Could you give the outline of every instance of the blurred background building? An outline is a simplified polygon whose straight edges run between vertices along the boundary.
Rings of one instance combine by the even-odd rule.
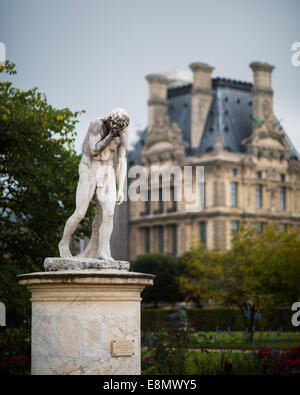
[[[230,248],[231,238],[243,222],[255,223],[260,233],[264,225],[275,221],[281,229],[289,225],[300,227],[300,157],[273,111],[273,93],[271,77],[274,67],[266,63],[254,62],[250,64],[253,73],[253,83],[220,78],[212,78],[213,67],[203,63],[192,63],[189,70],[179,72],[147,75],[149,87],[148,114],[148,126],[142,133],[133,150],[128,153],[129,167],[138,164],[148,167],[155,165],[204,166],[205,181],[201,189],[204,201],[204,209],[198,212],[184,212],[184,202],[174,201],[177,186],[173,185],[173,200],[166,202],[161,201],[155,202],[129,202],[123,205],[122,214],[116,221],[123,224],[115,227],[112,243],[121,258],[126,258],[127,252],[131,260],[144,253],[157,251],[179,256],[190,249],[193,240],[201,239],[203,244],[210,249],[222,250]],[[120,240],[129,246],[129,252],[125,247],[120,252]],[[160,185],[160,196],[164,185]],[[126,222],[128,215],[128,233]]]

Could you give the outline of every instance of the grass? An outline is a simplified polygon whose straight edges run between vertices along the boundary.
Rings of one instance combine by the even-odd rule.
[[[199,348],[216,349],[237,349],[241,350],[256,349],[260,349],[264,347],[279,348],[291,348],[300,344],[300,332],[276,332],[272,331],[266,332],[255,332],[253,344],[249,340],[249,334],[246,332],[237,331],[231,332],[225,331],[223,332],[199,332],[195,335],[197,344]]]

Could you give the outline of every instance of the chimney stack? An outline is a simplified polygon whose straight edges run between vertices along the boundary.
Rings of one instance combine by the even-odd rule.
[[[148,126],[150,130],[151,130],[156,120],[163,114],[167,113],[168,102],[167,99],[167,89],[169,81],[165,76],[157,74],[146,75],[146,79],[149,84],[149,89],[148,112]]]
[[[210,107],[213,95],[212,90],[212,83],[211,74],[214,68],[206,64],[202,63],[193,63],[189,66],[193,72],[192,106],[192,114],[191,137],[191,144],[192,148],[197,148],[200,142],[203,132],[205,124]]]
[[[274,119],[273,110],[273,94],[271,78],[272,72],[275,67],[266,63],[253,62],[249,65],[253,72],[254,85],[252,90],[253,98],[253,112],[252,114],[254,118],[260,121],[264,121],[266,125],[267,123],[273,123]]]

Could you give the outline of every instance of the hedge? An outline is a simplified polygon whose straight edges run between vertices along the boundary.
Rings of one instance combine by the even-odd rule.
[[[201,331],[215,331],[217,326],[218,326],[220,330],[227,330],[229,326],[234,331],[244,331],[247,327],[247,321],[244,319],[243,312],[237,309],[203,309],[189,308],[187,311],[189,324],[196,330]],[[263,310],[261,313],[262,319],[255,324],[258,330],[276,330],[281,327],[285,331],[292,331],[299,330],[299,327],[293,327],[291,323],[292,311],[287,308],[279,308],[275,310]],[[143,309],[141,313],[142,331],[157,331],[168,326],[169,321],[168,316],[176,311],[176,309]]]

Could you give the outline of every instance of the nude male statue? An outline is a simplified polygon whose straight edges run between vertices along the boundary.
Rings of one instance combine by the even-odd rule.
[[[82,158],[79,167],[79,180],[76,193],[76,208],[74,212],[67,221],[65,225],[63,236],[59,244],[59,251],[62,258],[72,256],[70,252],[69,245],[71,237],[80,222],[84,218],[90,202],[96,190],[98,200],[95,217],[92,226],[92,233],[89,244],[80,257],[94,258],[106,260],[112,260],[110,248],[110,239],[113,228],[113,217],[115,205],[121,204],[124,198],[123,190],[126,174],[127,165],[126,158],[126,150],[124,134],[129,123],[129,118],[127,112],[123,109],[118,108],[114,110],[105,118],[98,118],[91,122],[84,140]],[[117,150],[117,156],[116,177],[113,165],[113,158],[115,150]]]

